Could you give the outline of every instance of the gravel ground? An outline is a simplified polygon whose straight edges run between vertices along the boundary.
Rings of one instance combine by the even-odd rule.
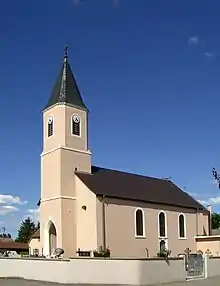
[[[0,279],[0,286],[54,286],[52,285],[56,286],[61,285],[61,284],[53,283],[45,282],[29,281],[21,279]],[[155,285],[156,286],[163,286],[161,285],[168,286],[219,286],[220,284],[220,277],[216,277],[218,278],[206,279],[205,279],[190,281],[175,283]],[[92,285],[91,283],[91,286],[107,286],[105,285]],[[90,286],[87,284],[88,285],[79,284],[77,285],[84,286]],[[76,285],[78,284],[74,284],[72,285]],[[65,285],[66,284],[62,284],[63,285]]]

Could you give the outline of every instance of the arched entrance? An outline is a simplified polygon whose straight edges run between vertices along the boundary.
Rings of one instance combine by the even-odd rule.
[[[49,254],[51,254],[53,250],[53,249],[57,248],[57,233],[54,223],[50,221],[49,226],[48,232],[49,234]]]

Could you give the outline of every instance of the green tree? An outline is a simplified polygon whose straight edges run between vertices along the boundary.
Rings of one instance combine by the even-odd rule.
[[[40,229],[40,222],[38,221],[36,225],[36,230]]]
[[[219,190],[220,188],[220,175],[214,167],[212,170],[212,174],[218,185]]]
[[[220,214],[217,213],[213,213],[212,216],[212,229],[216,229],[220,228]]]
[[[17,242],[20,242],[27,243],[33,234],[37,229],[37,227],[34,221],[29,217],[20,223],[20,229],[18,231],[18,235],[16,239]]]

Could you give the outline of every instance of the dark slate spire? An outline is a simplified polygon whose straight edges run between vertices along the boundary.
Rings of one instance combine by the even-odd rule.
[[[64,52],[64,59],[59,75],[52,91],[52,93],[48,102],[44,109],[44,110],[56,104],[65,104],[85,110],[87,110],[87,109],[83,101],[79,90],[74,76],[72,72],[71,68],[68,62],[68,47],[65,47]]]

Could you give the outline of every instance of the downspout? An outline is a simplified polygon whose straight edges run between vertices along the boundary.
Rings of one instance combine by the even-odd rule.
[[[211,204],[207,206],[209,213],[209,236],[213,235],[212,234],[212,208]]]
[[[198,229],[199,223],[198,222],[199,218],[198,215],[199,217],[198,206],[197,204],[196,215],[196,236],[200,235],[199,234]]]
[[[106,220],[105,205],[105,195],[103,195],[102,198],[102,221],[103,225],[102,223],[103,233],[103,248],[105,251],[106,247]]]
[[[86,125],[87,131],[86,129],[87,135],[86,133],[87,139],[87,148],[86,148],[88,152],[89,148],[89,141],[88,136],[89,138],[88,133],[89,127],[88,126],[89,122],[88,117],[88,112],[87,110],[86,117],[86,121],[87,127]]]

